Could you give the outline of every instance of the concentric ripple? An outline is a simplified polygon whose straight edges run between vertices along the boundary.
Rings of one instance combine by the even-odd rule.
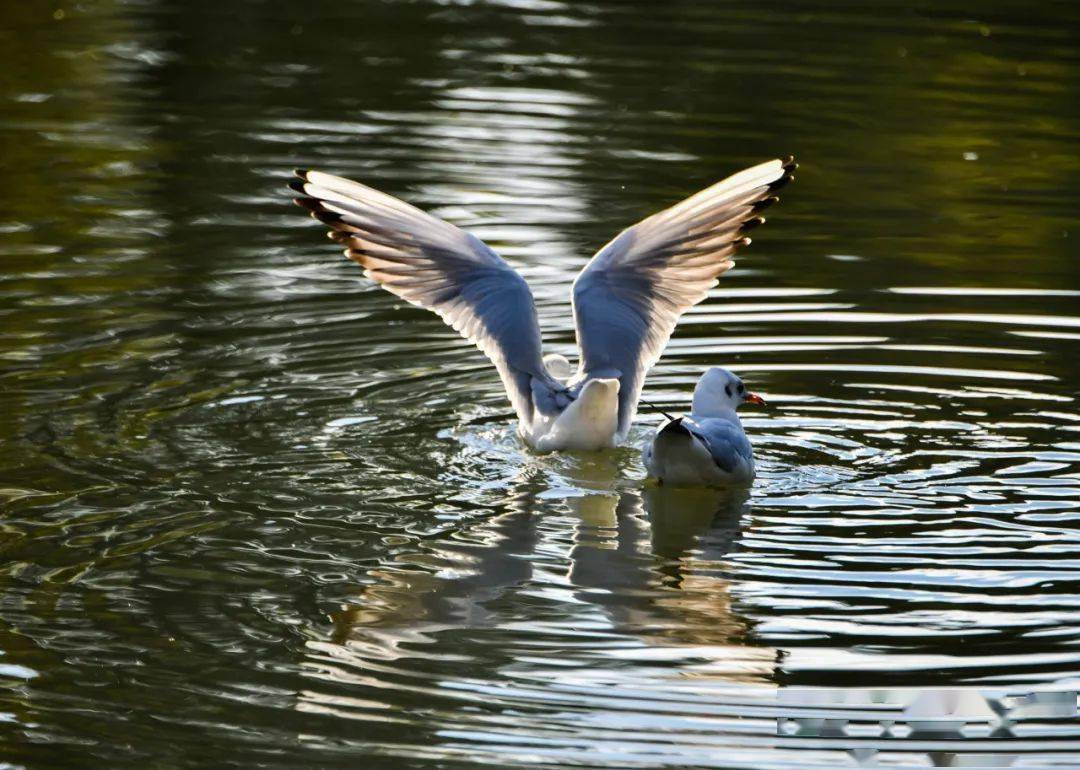
[[[1080,676],[1080,287],[1076,273],[1075,10],[1061,7],[986,10],[948,1],[924,13],[902,5],[591,2],[525,0],[276,4],[251,1],[198,8],[168,0],[5,10],[0,135],[0,467],[0,764],[22,767],[823,767],[882,765],[1076,766],[1080,727],[1062,711]],[[651,404],[681,411],[702,369],[720,363],[742,374],[772,405],[744,416],[759,459],[759,479],[750,492],[671,491],[644,484],[638,450],[660,419],[646,406],[625,448],[596,455],[534,456],[518,442],[498,379],[481,355],[433,317],[369,286],[287,199],[290,168],[309,165],[360,178],[476,232],[515,265],[533,286],[548,348],[574,355],[568,287],[588,256],[621,228],[747,164],[793,151],[801,157],[800,176],[712,297],[687,315],[645,387]]]

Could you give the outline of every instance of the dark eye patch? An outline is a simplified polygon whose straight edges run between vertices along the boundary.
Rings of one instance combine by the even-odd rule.
[[[745,392],[745,388],[744,384],[740,382],[738,386],[738,390],[740,394]]]
[[[728,385],[725,385],[725,392],[728,397],[732,395],[731,391],[731,387],[729,383]]]

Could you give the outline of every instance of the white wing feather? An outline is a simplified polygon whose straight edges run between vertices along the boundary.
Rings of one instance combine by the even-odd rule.
[[[757,213],[777,200],[771,193],[793,178],[794,159],[771,160],[740,172],[627,229],[598,251],[575,280],[572,297],[578,342],[582,356],[577,381],[598,377],[617,377],[620,381],[619,433],[624,435],[634,415],[645,373],[658,360],[681,314],[707,296],[721,274],[733,265],[731,258],[737,248],[751,243],[745,232],[765,221]]]
[[[494,363],[522,425],[528,428],[534,417],[533,389],[548,393],[553,385],[541,359],[541,338],[532,294],[523,278],[478,238],[409,204],[354,181],[316,171],[297,171],[298,178],[291,187],[304,195],[295,201],[332,228],[329,236],[346,247],[345,254],[363,266],[365,275],[404,300],[438,313],[448,325],[476,344]]]

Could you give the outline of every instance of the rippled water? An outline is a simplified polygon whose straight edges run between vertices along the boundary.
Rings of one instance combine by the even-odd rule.
[[[553,1],[190,4],[155,0],[104,0],[75,6],[11,5],[0,14],[0,584],[0,757],[19,766],[119,766],[606,767],[833,767],[868,762],[1071,764],[1080,748],[1076,722],[1050,720],[1008,740],[810,738],[776,733],[802,686],[876,688],[878,708],[902,688],[970,686],[1008,690],[1074,687],[1080,674],[1080,296],[1076,8],[1066,4],[910,4],[561,2]],[[355,176],[470,229],[506,256],[533,284],[549,349],[573,354],[568,285],[591,252],[622,227],[746,164],[791,152],[801,157],[799,177],[713,298],[689,313],[646,384],[647,398],[681,410],[704,366],[729,365],[774,405],[747,418],[761,474],[750,496],[646,488],[637,450],[658,419],[642,414],[626,448],[597,455],[534,456],[519,446],[497,377],[478,352],[431,317],[370,286],[288,199],[288,170],[300,164]]]

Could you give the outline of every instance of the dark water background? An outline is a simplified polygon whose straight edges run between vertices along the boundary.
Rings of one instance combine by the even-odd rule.
[[[859,741],[779,738],[764,703],[798,687],[1073,686],[1080,674],[1080,277],[1078,99],[1080,7],[1073,3],[611,2],[537,1],[295,2],[6,2],[0,10],[0,758],[22,767],[180,767],[839,767],[859,762]],[[750,497],[646,489],[637,449],[657,419],[643,414],[625,449],[593,456],[532,456],[518,445],[497,377],[479,353],[433,317],[371,287],[289,200],[284,185],[294,165],[349,174],[473,230],[517,266],[534,286],[549,350],[573,353],[567,287],[590,253],[621,228],[743,166],[790,152],[801,158],[799,176],[712,299],[688,314],[645,387],[650,400],[680,410],[704,366],[729,365],[774,405],[747,418],[761,472]],[[1080,746],[1076,724],[1010,746],[1023,761],[1070,764]],[[909,742],[896,755],[948,765],[947,745]],[[988,765],[1000,745],[968,744]]]

